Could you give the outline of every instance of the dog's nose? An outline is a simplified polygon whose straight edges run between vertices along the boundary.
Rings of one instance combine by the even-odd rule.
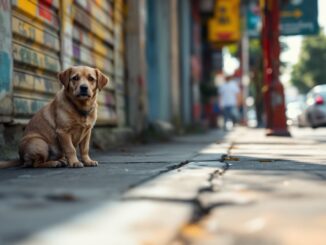
[[[83,93],[89,92],[88,91],[88,86],[86,85],[81,85],[80,88],[80,92]]]

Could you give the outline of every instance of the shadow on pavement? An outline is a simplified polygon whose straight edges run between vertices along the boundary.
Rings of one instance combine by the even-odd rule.
[[[223,139],[226,133],[219,131],[212,131],[204,134],[176,137],[169,142],[161,143],[153,143],[146,145],[137,145],[125,147],[105,152],[95,151],[91,155],[101,163],[98,168],[70,169],[66,168],[48,169],[28,169],[22,168],[0,170],[0,244],[11,244],[27,237],[34,233],[54,225],[63,223],[79,215],[95,209],[104,203],[114,203],[119,199],[120,195],[129,189],[172,169],[192,158],[206,145]]]

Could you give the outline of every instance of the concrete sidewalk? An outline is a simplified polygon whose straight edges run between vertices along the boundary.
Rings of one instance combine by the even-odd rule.
[[[172,141],[164,143],[154,143],[143,145],[133,145],[106,152],[92,152],[91,156],[100,162],[99,167],[95,168],[71,169],[67,168],[47,169],[31,169],[17,168],[0,170],[0,244],[11,244],[23,240],[40,231],[59,224],[63,224],[79,216],[93,211],[103,206],[114,206],[125,192],[131,188],[140,185],[144,182],[166,172],[180,167],[196,156],[201,149],[212,142],[223,139],[225,133],[218,131],[182,137],[175,137]]]
[[[264,137],[264,130],[239,128],[227,136],[218,131],[199,136],[179,138],[168,144],[153,145],[138,149],[130,149],[129,155],[124,152],[97,155],[104,163],[101,168],[79,170],[72,175],[72,170],[62,169],[42,172],[43,182],[36,178],[31,182],[31,177],[17,177],[17,171],[9,170],[0,173],[2,182],[0,193],[2,199],[0,213],[6,216],[5,220],[0,217],[3,243],[18,242],[22,244],[106,244],[118,245],[139,244],[196,244],[200,245],[213,244],[296,244],[326,244],[326,191],[325,187],[326,171],[326,130],[317,131],[303,130],[293,131],[293,138]],[[56,184],[66,191],[64,195],[53,191]],[[36,224],[43,219],[43,225],[27,229],[33,225],[33,215]],[[34,176],[39,170],[29,170],[28,175]],[[45,222],[46,213],[53,212]],[[121,170],[130,167],[127,172]],[[19,207],[19,201],[25,203]],[[150,163],[158,167],[152,168]],[[60,215],[67,216],[56,219]],[[31,189],[29,183],[34,183]]]
[[[318,131],[293,129],[293,138],[265,137],[263,130],[238,129],[231,139],[232,143],[228,157],[223,160],[228,167],[224,174],[212,180],[216,182],[211,189],[198,196],[201,206],[207,212],[198,219],[182,228],[176,244],[196,244],[200,245],[213,244],[235,245],[254,244],[289,244],[293,245],[320,244],[326,244],[326,190],[325,186],[326,174],[326,131],[322,129]]]

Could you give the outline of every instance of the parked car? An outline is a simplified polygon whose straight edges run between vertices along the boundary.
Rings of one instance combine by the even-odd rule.
[[[303,112],[298,116],[298,126],[309,126],[313,128],[317,128],[321,126],[326,126],[326,84],[324,85],[320,85],[316,86],[310,90],[306,97],[305,108]]]

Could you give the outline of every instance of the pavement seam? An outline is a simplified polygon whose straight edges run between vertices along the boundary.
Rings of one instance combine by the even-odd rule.
[[[200,215],[194,215],[199,217],[197,217],[192,221],[198,221],[204,217],[205,215],[209,214],[210,210],[216,206],[220,206],[218,204],[214,204],[207,207],[204,207],[201,203],[199,198],[202,193],[208,193],[206,192],[212,193],[217,191],[214,191],[214,187],[213,180],[217,178],[219,178],[226,172],[229,167],[229,164],[225,162],[221,161],[221,162],[225,163],[224,167],[221,172],[221,170],[217,170],[210,174],[208,180],[209,184],[210,183],[209,187],[205,187],[201,188],[198,190],[198,194],[196,197],[196,203],[198,203],[198,206],[200,210]]]
[[[156,174],[142,180],[136,183],[129,186],[126,191],[137,187],[145,183],[150,180],[155,178],[167,172],[178,169],[195,160],[191,160],[187,159],[189,160],[182,161],[178,164],[170,166],[167,166],[165,170],[160,171]],[[223,161],[228,155],[229,150],[228,150],[226,154],[221,154],[221,155],[220,159],[202,160],[205,162],[214,162],[218,161],[219,162],[223,162]],[[196,157],[200,155],[200,153],[197,153],[190,157],[190,159],[194,159]],[[229,165],[230,164],[226,163],[228,169],[229,166]],[[233,146],[231,145],[228,149]],[[154,162],[150,162],[148,163],[152,163]],[[160,163],[164,163],[166,162],[162,162]]]
[[[232,142],[231,143],[227,150],[227,154],[222,154],[220,159],[217,161],[224,163],[224,167],[220,171],[219,169],[210,174],[208,180],[210,186],[199,189],[196,198],[190,202],[194,207],[193,211],[192,216],[187,225],[188,226],[197,225],[206,217],[210,214],[211,210],[219,207],[235,205],[234,203],[224,202],[220,202],[214,203],[205,207],[200,200],[200,195],[204,193],[215,193],[219,191],[214,191],[214,186],[213,181],[217,178],[221,178],[230,167],[230,164],[225,160],[231,155],[231,151],[235,144],[236,143]],[[188,244],[187,238],[182,235],[182,230],[180,230],[174,240],[177,244],[184,245]]]
[[[143,179],[138,182],[131,185],[130,184],[126,191],[126,192],[143,184],[163,174],[176,169],[180,168],[185,165],[189,163],[189,162],[190,161],[187,160],[183,161],[178,164],[170,166],[168,166],[164,169],[160,171],[159,171],[155,174]]]
[[[189,223],[193,223],[200,220],[203,217],[209,213],[210,209],[214,208],[216,205],[207,208],[202,205],[199,199],[200,194],[206,192],[214,192],[213,185],[212,181],[217,178],[223,175],[229,168],[229,163],[224,161],[228,156],[229,152],[233,145],[229,145],[228,149],[226,154],[221,154],[221,158],[217,159],[206,160],[202,162],[220,162],[224,163],[222,170],[218,169],[209,175],[208,179],[207,181],[211,184],[207,187],[203,187],[199,189],[196,198],[190,199],[182,199],[164,198],[143,196],[131,197],[123,197],[119,200],[124,201],[143,201],[145,200],[150,201],[180,203],[185,203],[189,204],[193,206],[193,214],[190,219]],[[191,162],[197,162],[192,160],[187,160],[176,165],[168,167],[164,170],[161,171],[154,176],[151,176],[150,178],[143,180],[138,183],[134,185],[130,186],[128,190],[135,188],[152,179],[160,175],[173,170],[179,169],[184,166]],[[194,158],[200,154],[196,154],[193,158]]]

